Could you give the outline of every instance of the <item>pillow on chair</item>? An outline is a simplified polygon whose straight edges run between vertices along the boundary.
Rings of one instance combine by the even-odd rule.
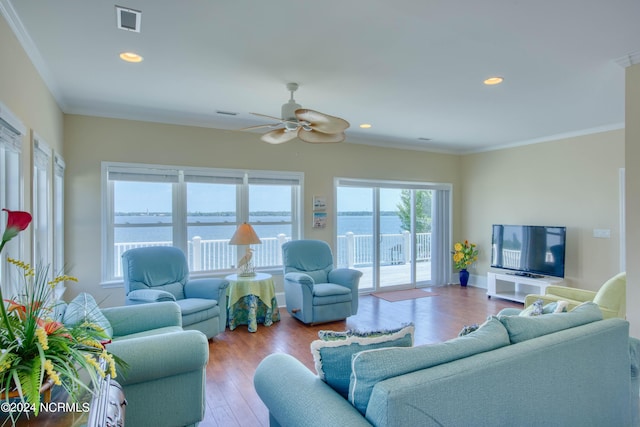
[[[102,328],[105,334],[109,339],[113,337],[113,330],[110,323],[99,308],[94,298],[89,293],[79,293],[67,306],[63,316],[63,324],[71,326],[76,326],[85,322],[92,323],[97,325]]]
[[[348,398],[351,369],[351,356],[361,351],[389,347],[409,347],[413,346],[415,328],[413,324],[409,324],[397,329],[368,332],[354,331],[339,332],[327,331],[318,331],[319,339],[311,343],[311,350],[318,376],[346,399]]]

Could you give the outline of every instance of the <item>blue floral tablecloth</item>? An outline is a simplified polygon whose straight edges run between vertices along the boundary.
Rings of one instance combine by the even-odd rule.
[[[263,273],[258,273],[254,276],[248,277],[242,277],[235,274],[226,277],[230,283],[227,293],[227,324],[232,331],[239,325],[248,325],[249,332],[256,332],[258,323],[269,326],[280,319],[274,284],[271,275]]]

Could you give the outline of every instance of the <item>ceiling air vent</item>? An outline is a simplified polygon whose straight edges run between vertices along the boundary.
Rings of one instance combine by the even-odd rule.
[[[141,11],[139,11],[119,6],[116,6],[117,22],[117,27],[123,30],[136,32],[140,32],[141,16]]]

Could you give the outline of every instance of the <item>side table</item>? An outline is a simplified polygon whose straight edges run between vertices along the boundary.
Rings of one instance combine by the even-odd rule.
[[[233,330],[239,325],[247,324],[249,332],[256,332],[258,322],[262,323],[266,326],[270,326],[276,321],[280,321],[280,317],[277,302],[274,283],[271,275],[264,273],[258,273],[253,276],[240,276],[237,274],[233,274],[226,277],[229,282],[229,286],[227,290],[227,316],[229,329]]]

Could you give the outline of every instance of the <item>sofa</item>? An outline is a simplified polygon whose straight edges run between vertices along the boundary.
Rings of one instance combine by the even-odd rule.
[[[209,354],[208,341],[205,335],[199,331],[182,329],[181,324],[182,319],[180,306],[174,302],[162,302],[100,309],[91,295],[82,292],[68,304],[58,304],[56,316],[69,325],[85,321],[97,324],[103,328],[111,340],[106,346],[107,351],[123,360],[127,366],[117,368],[116,380],[123,388],[127,404],[125,408],[125,425],[140,427],[165,427],[194,426],[203,419],[205,406],[205,372]]]
[[[276,353],[268,356],[259,364],[254,377],[255,389],[269,411],[270,426],[422,426],[634,426],[638,425],[640,341],[629,337],[629,322],[618,318],[604,319],[596,303],[588,302],[567,313],[556,313],[533,317],[500,315],[490,317],[478,330],[442,343],[409,347],[391,347],[360,351],[351,356],[349,390],[347,399],[291,355]]]

